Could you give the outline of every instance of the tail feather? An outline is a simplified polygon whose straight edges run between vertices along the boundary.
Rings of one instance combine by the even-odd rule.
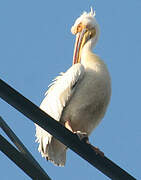
[[[55,164],[55,165],[60,166],[64,166],[66,161],[66,151],[67,149],[65,145],[64,145],[60,142],[54,138],[52,138],[52,140],[48,147],[48,160],[49,160]]]
[[[46,158],[46,159],[51,161],[53,163],[58,166],[64,166],[66,161],[66,149],[67,149],[65,145],[60,142],[47,132],[39,126],[37,124],[36,126],[36,135],[37,139],[36,140],[39,144],[38,151],[41,153],[42,157]]]

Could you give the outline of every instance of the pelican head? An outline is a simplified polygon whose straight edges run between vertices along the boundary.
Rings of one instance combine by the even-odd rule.
[[[84,46],[87,49],[92,49],[92,48],[96,43],[98,39],[99,35],[99,25],[97,23],[95,16],[95,11],[94,13],[91,7],[91,11],[89,13],[85,12],[78,18],[76,20],[74,24],[71,29],[72,34],[76,35],[76,40],[75,44],[73,60],[73,64],[79,63],[81,59],[81,54],[83,48],[84,50]]]

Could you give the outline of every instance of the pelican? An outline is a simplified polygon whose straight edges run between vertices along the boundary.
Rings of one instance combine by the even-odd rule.
[[[99,26],[97,23],[95,16],[95,12],[91,9],[89,13],[85,12],[77,19],[71,29],[72,34],[76,35],[76,40],[74,49],[73,64],[65,73],[61,73],[53,82],[46,93],[45,97],[40,106],[40,108],[48,114],[57,121],[74,133],[76,133],[80,136],[85,135],[89,136],[103,118],[110,100],[111,92],[111,85],[110,76],[106,66],[102,60],[98,56],[92,52],[92,49],[95,45],[98,39],[99,35]],[[40,126],[36,125],[36,133],[37,141],[39,145],[38,149],[42,156],[49,160],[56,165],[60,166],[64,166],[66,161],[66,155],[67,147],[64,145],[43,129]]]

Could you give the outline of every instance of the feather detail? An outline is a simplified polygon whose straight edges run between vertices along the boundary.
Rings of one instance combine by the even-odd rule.
[[[76,84],[83,78],[85,71],[83,65],[82,65],[78,63],[78,64],[73,65],[66,73],[60,73],[60,75],[53,80],[53,81],[49,87],[48,91],[45,93],[45,97],[40,106],[40,108],[57,121],[60,121],[63,110],[69,100],[76,88]],[[41,154],[42,156],[51,161],[56,165],[60,166],[64,166],[65,165],[66,157],[66,147],[61,143],[59,141],[52,137],[52,135],[47,132],[43,129],[40,126],[36,125],[36,135],[37,139],[36,140],[39,144],[38,150]]]

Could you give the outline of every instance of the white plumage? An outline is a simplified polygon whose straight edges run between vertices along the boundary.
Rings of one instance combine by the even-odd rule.
[[[84,72],[84,67],[80,64],[76,64],[70,68],[66,73],[61,73],[61,75],[56,78],[49,89],[45,94],[46,96],[40,106],[41,109],[43,110],[53,118],[59,122],[64,108],[72,95],[74,91],[74,88],[72,91],[72,88],[76,82],[80,80],[83,76],[85,71]],[[52,143],[52,136],[36,124],[36,134],[37,140],[39,144],[39,148],[38,149],[40,153],[41,151],[42,156],[52,161],[57,165],[59,165],[63,166],[66,158],[66,147],[61,143],[56,140],[55,139],[56,144]],[[53,151],[57,151],[57,153],[53,154],[51,154],[55,152]],[[57,145],[61,147],[59,148],[57,149]],[[61,160],[60,161],[60,157],[57,156],[62,156]],[[61,152],[59,154],[59,149],[60,149]],[[48,147],[46,146],[49,145]]]
[[[77,35],[74,54],[73,65],[66,73],[62,73],[57,77],[49,88],[45,95],[46,96],[40,106],[40,108],[56,120],[68,128],[73,132],[79,131],[85,133],[89,136],[92,131],[98,124],[103,117],[106,111],[110,98],[111,92],[110,77],[107,69],[104,63],[99,57],[92,53],[92,48],[95,44],[98,38],[99,32],[99,28],[93,13],[92,11],[89,13],[83,13],[76,21],[72,28],[72,32]],[[38,149],[42,156],[51,161],[56,165],[61,166],[65,166],[66,156],[66,152],[67,148],[61,143],[40,127],[36,124],[36,132],[37,142],[40,144]]]

